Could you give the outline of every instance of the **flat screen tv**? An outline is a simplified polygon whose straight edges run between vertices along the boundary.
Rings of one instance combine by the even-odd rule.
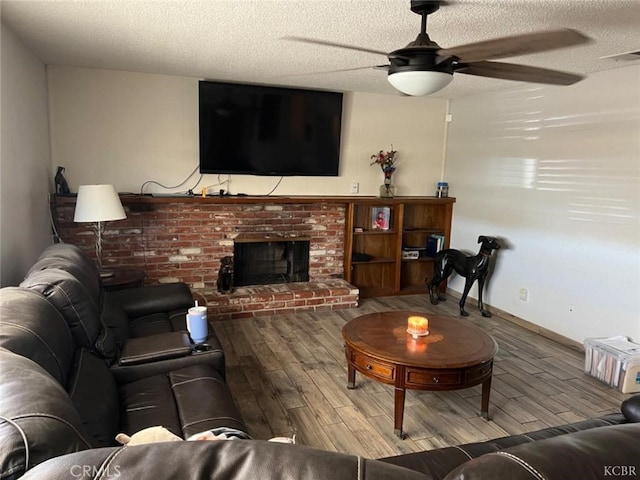
[[[339,172],[339,162],[342,108],[342,93],[266,86],[200,81],[199,85],[200,173],[290,176],[337,176]]]

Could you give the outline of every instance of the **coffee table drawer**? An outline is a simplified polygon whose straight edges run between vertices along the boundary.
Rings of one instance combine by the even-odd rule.
[[[407,388],[428,386],[447,385],[456,385],[461,383],[462,377],[460,370],[430,370],[406,368],[405,384]]]
[[[491,361],[484,364],[468,369],[465,373],[465,383],[467,383],[481,380],[482,379],[491,375],[493,362]]]
[[[351,355],[352,362],[356,368],[366,372],[367,375],[374,376],[383,380],[394,380],[395,376],[395,366],[374,360],[367,356],[353,351]]]

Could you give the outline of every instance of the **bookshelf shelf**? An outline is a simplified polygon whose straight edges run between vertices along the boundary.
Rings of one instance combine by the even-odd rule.
[[[402,259],[402,262],[432,262],[434,261],[434,257],[426,256],[424,257],[420,257],[416,259]]]
[[[414,250],[426,249],[428,240],[433,235],[440,235],[444,237],[441,248],[448,248],[450,235],[454,198],[418,197],[397,197],[392,199],[368,198],[355,198],[347,204],[347,216],[345,250],[345,280],[359,288],[361,297],[427,293],[425,278],[433,276],[433,256],[425,256],[423,252],[417,259],[402,259],[403,248]],[[374,220],[381,209],[387,215],[386,224],[387,230],[376,229]],[[352,254],[365,254],[371,258],[367,261],[353,261]]]
[[[392,258],[373,258],[373,259],[366,261],[352,261],[353,266],[354,265],[364,265],[380,263],[394,263],[396,259]]]

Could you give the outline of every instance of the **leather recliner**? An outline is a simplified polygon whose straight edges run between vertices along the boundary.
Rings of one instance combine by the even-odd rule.
[[[48,298],[64,316],[78,344],[105,358],[119,374],[132,380],[130,364],[144,364],[135,370],[148,375],[160,372],[157,362],[150,362],[149,359],[174,358],[176,363],[184,367],[208,362],[225,378],[224,352],[215,332],[210,329],[206,350],[193,356],[186,333],[186,312],[193,304],[193,298],[187,284],[180,283],[146,286],[111,292],[104,290],[96,264],[78,247],[70,244],[54,244],[47,248],[31,268],[20,286],[36,291]]]

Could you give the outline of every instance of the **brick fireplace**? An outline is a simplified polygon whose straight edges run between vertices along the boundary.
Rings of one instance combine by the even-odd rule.
[[[306,309],[333,308],[347,308],[357,305],[357,290],[342,280],[343,272],[346,204],[308,200],[297,202],[293,199],[276,197],[238,198],[155,198],[131,195],[121,197],[128,219],[107,223],[103,239],[103,264],[141,268],[147,272],[147,283],[164,283],[181,281],[190,285],[195,295],[205,300],[210,307],[210,316],[222,318],[252,316],[260,312],[289,313]],[[234,255],[235,242],[246,242],[251,240],[259,242],[308,241],[308,283],[292,286],[239,287],[232,295],[219,295],[215,288],[221,257]],[[52,204],[59,234],[64,241],[79,245],[93,257],[94,233],[90,225],[73,223],[75,197],[57,197]],[[256,304],[262,304],[263,309],[256,309]]]

